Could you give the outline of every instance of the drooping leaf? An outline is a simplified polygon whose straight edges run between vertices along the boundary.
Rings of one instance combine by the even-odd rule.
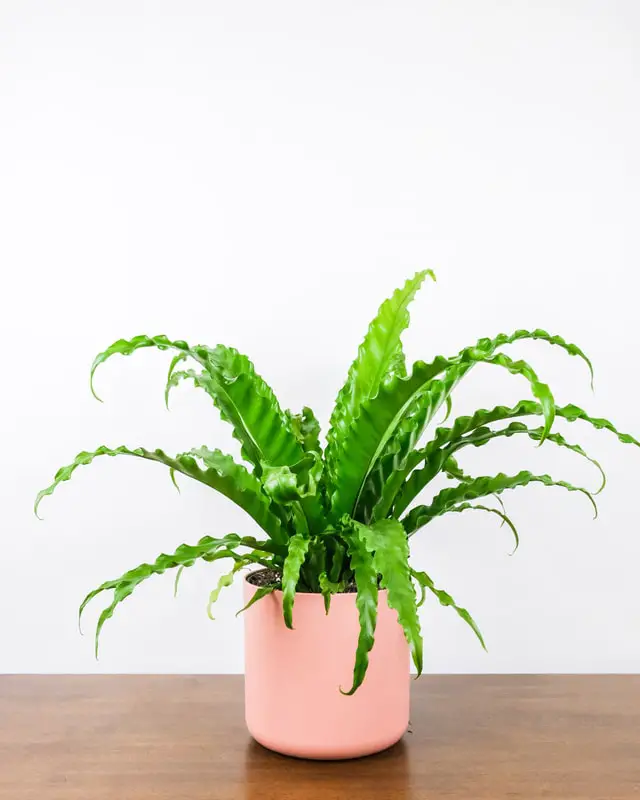
[[[399,516],[441,468],[441,454],[448,446],[455,447],[457,442],[465,441],[472,443],[466,436],[492,423],[520,417],[540,415],[544,412],[538,403],[528,400],[522,400],[513,407],[501,405],[491,409],[480,409],[472,415],[457,418],[451,428],[438,428],[433,439],[423,449],[412,452],[401,479],[406,478],[410,471],[424,461],[426,466],[419,470],[415,470],[403,485],[398,486],[393,506],[395,514]],[[613,433],[621,443],[632,444],[640,447],[640,442],[629,434],[620,432],[609,420],[593,417],[576,405],[556,406],[556,416],[570,422],[585,421],[594,428],[607,430]],[[590,460],[602,471],[601,465],[576,446],[578,445],[565,445]],[[562,446],[563,437],[554,433],[549,440]],[[602,491],[602,485],[598,491]]]
[[[434,414],[433,400],[425,390],[422,402],[419,392],[386,443],[367,479],[358,502],[360,516],[373,521],[387,517],[393,505],[395,497],[412,466],[409,462],[412,457],[412,451]],[[529,379],[534,396],[541,400],[547,434],[551,429],[553,418],[552,397],[548,386],[540,382],[531,367],[525,362],[514,362],[502,353],[493,359],[494,352],[500,347],[522,339],[543,340],[585,360],[593,377],[591,362],[577,345],[566,342],[562,337],[549,334],[539,328],[533,331],[519,330],[512,334],[499,334],[492,339],[482,338],[473,346],[462,350],[453,358],[437,357],[424,372],[432,379],[445,374],[444,382],[450,384],[450,389],[443,394],[447,405],[447,418],[451,409],[450,392],[474,365],[483,361],[505,367],[514,373],[522,374]]]
[[[349,370],[347,378],[337,397],[330,420],[325,455],[329,478],[334,484],[337,479],[336,464],[342,449],[342,439],[348,435],[352,421],[358,416],[360,404],[365,400],[375,396],[383,380],[391,373],[400,377],[405,374],[401,343],[401,336],[409,323],[408,307],[427,275],[435,281],[435,274],[430,270],[419,271],[381,305],[375,318],[370,324],[368,331]]]
[[[501,518],[503,524],[505,524],[509,527],[513,534],[515,539],[515,547],[511,554],[515,553],[519,546],[520,541],[518,532],[513,522],[505,512],[497,509],[478,504],[462,503],[462,504],[454,506],[448,509],[448,513],[453,512],[461,513],[468,510],[476,510],[494,514]],[[499,494],[496,498],[499,499]]]
[[[190,347],[185,341],[179,340],[172,341],[164,335],[152,336],[140,335],[134,337],[130,340],[119,339],[104,351],[97,355],[92,364],[90,375],[90,385],[91,391],[95,398],[100,400],[94,389],[93,382],[96,369],[109,358],[116,354],[127,356],[142,348],[155,347],[160,350],[175,349],[181,351],[181,357],[174,358],[172,365],[172,370],[179,361],[187,357],[191,357],[206,367],[208,355],[208,349],[202,346]]]
[[[486,646],[480,630],[467,610],[458,606],[450,595],[444,591],[436,588],[432,579],[424,571],[416,571],[412,569],[411,574],[423,587],[430,590],[438,599],[441,605],[453,608],[456,612],[471,628],[479,640],[484,650],[486,651]]]
[[[413,470],[398,493],[394,506],[394,513],[399,516],[425,487],[449,462],[451,455],[466,446],[480,447],[497,438],[504,437],[509,438],[518,434],[524,434],[538,443],[544,435],[544,428],[529,429],[524,423],[512,422],[506,428],[495,430],[485,427],[478,427],[466,436],[461,436],[442,448],[434,450],[427,446],[424,451],[427,462],[423,468]],[[575,452],[595,465],[601,475],[601,485],[593,494],[599,494],[606,486],[606,476],[599,462],[587,454],[580,445],[570,443],[559,433],[547,434],[545,441]]]
[[[353,695],[365,678],[369,662],[369,654],[373,646],[377,619],[378,595],[378,575],[372,557],[358,533],[356,525],[347,520],[347,525],[351,532],[346,538],[351,564],[357,588],[356,599],[360,627],[355,660],[352,685],[348,692],[340,691],[344,694]]]
[[[552,345],[560,347],[566,351],[569,355],[578,357],[583,360],[589,369],[591,386],[592,390],[594,383],[594,372],[591,360],[587,356],[582,349],[575,344],[568,342],[559,335],[552,335],[541,329],[536,329],[532,331],[521,329],[511,334],[499,334],[491,340],[492,347],[496,347],[522,340],[542,340]]]
[[[133,592],[139,584],[153,575],[161,574],[170,569],[182,566],[187,567],[191,566],[198,560],[211,562],[224,558],[232,558],[239,561],[248,558],[247,554],[240,555],[234,552],[234,548],[242,544],[242,538],[233,533],[221,538],[204,537],[195,545],[181,544],[172,555],[162,554],[151,564],[146,563],[126,572],[118,579],[107,581],[86,596],[79,609],[79,621],[81,620],[83,612],[89,602],[102,592],[112,590],[114,594],[112,602],[101,614],[97,625],[95,642],[97,656],[99,636],[105,622],[112,617],[116,607]]]
[[[232,570],[221,575],[215,588],[211,591],[207,607],[207,614],[210,620],[214,621],[212,610],[213,605],[217,602],[219,596],[222,589],[231,586],[236,575],[241,569],[252,563],[251,560],[240,559],[234,563]]]
[[[286,542],[287,536],[281,525],[280,519],[271,512],[269,499],[262,490],[259,480],[243,467],[235,463],[232,457],[223,454],[219,451],[208,451],[204,448],[172,458],[160,450],[150,451],[143,448],[130,449],[124,446],[113,448],[102,446],[91,452],[81,452],[70,465],[63,467],[56,473],[53,483],[37,495],[34,510],[37,514],[39,504],[44,497],[51,494],[59,484],[70,479],[77,467],[90,464],[97,456],[108,456],[127,455],[161,463],[180,473],[184,474],[220,492],[246,511],[275,542],[282,544]],[[199,468],[195,455],[205,461],[206,469]]]
[[[461,469],[453,456],[449,456],[444,462],[442,469],[445,475],[450,479],[468,483],[474,480],[473,476],[468,475]],[[502,522],[501,527],[507,522],[506,508],[500,495],[496,494],[493,496],[501,507],[502,512],[505,516]],[[516,539],[516,550],[518,545],[518,536],[514,526],[513,528]]]
[[[543,428],[530,429],[523,423],[515,421],[503,429],[495,430],[485,427],[475,429],[473,433],[451,444],[446,450],[454,452],[468,445],[479,447],[496,438],[503,437],[509,438],[518,434],[524,434],[533,440],[539,442],[545,433]],[[546,436],[546,441],[576,453],[590,462],[598,469],[601,479],[601,485],[594,494],[599,494],[604,488],[606,484],[606,476],[602,467],[598,461],[587,454],[580,445],[569,443],[560,433],[552,433]]]
[[[282,577],[283,605],[283,614],[285,623],[288,628],[293,629],[293,622],[292,615],[296,591],[300,575],[300,571],[306,557],[309,546],[309,538],[301,534],[296,534],[288,540],[288,552],[284,562]]]
[[[381,587],[386,589],[389,606],[397,612],[398,620],[403,630],[410,649],[413,661],[419,676],[422,671],[422,652],[423,646],[419,620],[416,607],[416,597],[409,565],[409,548],[406,533],[400,521],[388,519],[380,521],[371,526],[355,523],[354,530],[373,557],[373,568],[381,577]]]
[[[402,521],[405,530],[410,535],[437,516],[445,513],[460,503],[473,500],[493,494],[499,494],[506,490],[536,482],[548,486],[558,486],[572,492],[579,492],[589,499],[597,517],[597,506],[591,493],[584,488],[575,486],[565,481],[556,481],[548,475],[535,475],[528,471],[522,471],[514,476],[508,476],[503,473],[493,476],[483,476],[453,488],[446,488],[440,491],[429,505],[418,506],[409,511]]]
[[[421,451],[422,457],[428,458],[434,450],[449,444],[480,427],[486,426],[492,423],[519,417],[544,414],[541,407],[537,402],[529,400],[522,400],[512,407],[501,405],[497,406],[492,409],[480,409],[470,416],[463,416],[456,419],[452,427],[448,428],[441,427],[436,430],[434,439]],[[640,446],[640,442],[629,434],[618,431],[614,425],[606,419],[593,417],[576,405],[556,406],[556,416],[571,422],[582,420],[588,423],[597,429],[605,429],[615,434],[620,442]]]

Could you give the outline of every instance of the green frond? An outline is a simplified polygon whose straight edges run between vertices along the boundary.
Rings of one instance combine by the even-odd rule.
[[[453,608],[461,619],[463,619],[471,628],[477,637],[486,652],[486,646],[483,637],[477,625],[469,613],[465,608],[459,607],[448,593],[440,589],[436,588],[433,581],[426,572],[420,571],[416,571],[412,569],[411,574],[420,585],[432,592],[443,606]]]
[[[512,422],[505,428],[495,430],[484,426],[473,429],[469,434],[451,439],[448,445],[434,449],[429,445],[422,451],[415,451],[412,464],[424,452],[425,466],[420,469],[414,469],[399,490],[394,506],[394,513],[399,516],[435,476],[441,471],[446,471],[445,467],[452,455],[462,448],[468,446],[480,447],[497,438],[510,437],[520,434],[524,434],[534,441],[540,442],[544,435],[544,428],[529,429],[524,423]],[[587,454],[580,445],[570,443],[559,433],[547,434],[545,441],[576,453],[590,462],[596,467],[600,475],[601,483],[599,487],[593,494],[597,496],[606,486],[606,476],[602,467],[598,461]]]
[[[246,554],[238,555],[233,548],[243,545],[243,539],[235,534],[230,534],[219,539],[204,537],[195,545],[182,544],[172,555],[162,554],[152,563],[146,563],[126,572],[119,578],[104,583],[86,596],[79,609],[79,622],[88,603],[99,594],[105,591],[113,591],[112,603],[102,611],[98,621],[95,637],[95,649],[97,658],[100,633],[106,621],[112,617],[117,606],[125,599],[130,596],[138,585],[153,575],[161,574],[170,569],[183,566],[189,567],[199,560],[211,562],[224,558],[243,561],[249,558]]]
[[[274,541],[283,545],[287,539],[287,534],[283,529],[279,518],[271,512],[269,498],[264,494],[259,480],[240,465],[236,464],[231,456],[225,455],[218,451],[209,451],[204,448],[174,457],[167,456],[162,450],[149,451],[144,448],[131,449],[124,446],[113,448],[102,446],[91,452],[80,452],[72,463],[58,470],[51,485],[37,494],[34,510],[37,515],[39,504],[44,497],[52,494],[59,484],[69,480],[78,467],[90,464],[96,457],[126,455],[160,463],[216,490],[230,499],[247,512]],[[200,468],[195,458],[201,458],[205,465],[205,469]]]
[[[352,526],[353,535],[358,537],[372,556],[374,572],[380,575],[380,587],[387,590],[388,606],[396,611],[399,623],[403,629],[418,675],[422,673],[423,661],[423,646],[417,609],[417,602],[409,565],[409,548],[406,534],[401,523],[396,520],[382,520],[370,526],[346,520],[344,524]]]
[[[98,367],[112,356],[117,354],[127,356],[142,348],[155,347],[160,350],[176,349],[181,353],[172,361],[172,370],[179,361],[188,357],[192,358],[201,364],[206,366],[209,349],[202,346],[191,348],[185,341],[179,340],[172,341],[164,335],[153,336],[139,335],[129,340],[121,339],[115,342],[104,351],[98,354],[93,362],[90,373],[90,388],[93,395],[96,399],[100,400],[94,389],[94,376]]]
[[[296,534],[289,539],[288,546],[288,552],[284,562],[282,577],[283,605],[283,612],[285,624],[288,628],[293,629],[293,620],[292,615],[296,591],[300,577],[300,572],[308,551],[310,542],[308,537],[301,534]]]
[[[368,668],[370,651],[373,647],[377,622],[378,594],[378,574],[374,565],[373,559],[364,542],[355,530],[347,538],[348,551],[357,589],[356,598],[356,605],[359,621],[359,632],[354,667],[352,686],[347,692],[341,691],[347,695],[353,695],[362,683],[364,679]]]
[[[483,476],[462,484],[456,487],[443,489],[438,493],[429,505],[422,505],[414,508],[402,519],[403,527],[410,536],[434,518],[451,510],[460,503],[473,500],[493,494],[500,494],[506,490],[528,485],[532,483],[540,483],[546,486],[557,486],[572,492],[578,492],[585,495],[590,501],[597,517],[597,506],[591,492],[581,487],[575,486],[565,481],[556,481],[548,475],[535,475],[528,471],[522,471],[514,476],[508,476],[503,473],[493,476]]]
[[[424,270],[417,273],[380,306],[378,313],[371,323],[364,340],[360,346],[356,358],[350,367],[346,381],[338,394],[330,420],[325,455],[329,479],[334,486],[339,479],[335,469],[342,449],[342,440],[349,435],[350,426],[359,413],[361,403],[375,396],[382,383],[390,374],[400,376],[405,375],[404,358],[402,352],[401,337],[409,322],[408,307],[427,276],[435,280],[435,274],[430,270]]]

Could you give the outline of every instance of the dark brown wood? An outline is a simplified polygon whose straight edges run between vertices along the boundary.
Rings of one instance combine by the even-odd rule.
[[[251,741],[243,725],[242,677],[230,676],[0,676],[0,799],[5,800],[273,800],[484,800],[544,798],[550,800],[640,800],[640,676],[427,676],[414,683],[412,730],[401,743],[382,754],[352,762],[305,762],[272,754]]]

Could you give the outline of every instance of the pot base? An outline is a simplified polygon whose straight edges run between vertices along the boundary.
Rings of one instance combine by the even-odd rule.
[[[268,750],[283,756],[304,760],[334,761],[349,760],[372,756],[389,749],[401,741],[407,729],[403,729],[399,735],[367,743],[359,742],[353,746],[337,748],[331,745],[321,746],[302,746],[292,743],[287,743],[255,735],[250,729],[249,732],[254,740],[261,746]]]

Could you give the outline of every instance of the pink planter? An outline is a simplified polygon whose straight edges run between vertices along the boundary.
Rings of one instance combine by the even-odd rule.
[[[339,594],[332,597],[330,613],[326,616],[321,595],[299,593],[296,597],[293,615],[295,630],[286,629],[282,617],[282,593],[274,592],[258,601],[243,614],[245,621],[245,716],[249,732],[263,746],[287,755],[316,759],[348,759],[375,753],[396,743],[407,730],[409,718],[409,651],[395,613],[387,606],[386,591],[380,591],[375,643],[364,682],[353,696],[343,696],[338,689],[349,691],[351,684],[359,626],[354,593]],[[257,587],[244,581],[245,603],[251,599]]]

